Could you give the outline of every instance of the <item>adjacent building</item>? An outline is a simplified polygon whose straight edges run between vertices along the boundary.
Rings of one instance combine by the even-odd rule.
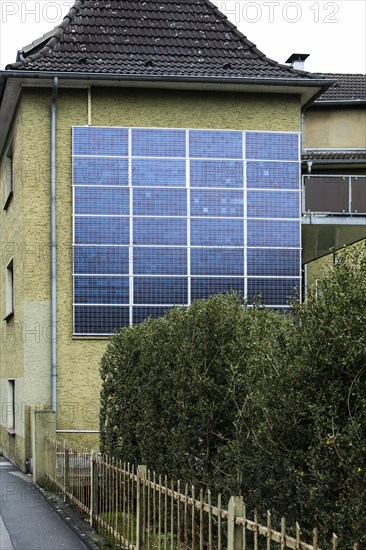
[[[323,266],[333,262],[333,253],[345,245],[361,241],[366,238],[366,75],[358,74],[323,74],[325,78],[336,79],[335,83],[306,110],[304,116],[304,146],[302,156],[303,188],[302,197],[303,224],[302,253],[305,275],[305,287],[315,284]]]

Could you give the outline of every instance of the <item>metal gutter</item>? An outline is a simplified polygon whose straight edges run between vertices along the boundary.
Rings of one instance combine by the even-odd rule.
[[[313,166],[319,164],[366,164],[366,157],[363,159],[321,159],[317,160],[316,158],[306,159],[305,159],[300,162],[305,163],[306,163],[310,160],[312,161],[313,165]]]
[[[337,81],[335,80],[326,80],[328,81],[323,81],[323,85],[323,89],[319,90],[311,99],[302,106],[302,113],[304,113],[309,107],[314,105],[317,99],[322,96],[325,92],[327,90]],[[322,84],[318,84],[318,85],[322,85]]]
[[[56,413],[57,405],[57,313],[56,309],[57,305],[56,293],[57,289],[57,283],[56,279],[57,273],[57,247],[56,224],[56,136],[57,98],[59,81],[57,77],[53,77],[53,87],[51,109],[51,200],[51,410]]]
[[[306,152],[313,153],[319,152],[320,153],[325,152],[329,152],[334,153],[332,152],[345,153],[357,153],[361,152],[366,154],[366,147],[355,147],[347,148],[343,146],[344,147],[306,147],[305,150]]]
[[[332,100],[316,101],[314,105],[314,106],[318,107],[327,106],[338,106],[336,105],[343,106],[356,106],[360,105],[361,106],[366,105],[366,101],[365,99],[359,100]]]
[[[111,81],[119,81],[130,80],[134,81],[171,82],[207,82],[218,83],[269,84],[273,84],[295,86],[306,86],[314,87],[334,84],[335,80],[325,79],[312,79],[304,80],[293,78],[275,78],[241,77],[222,77],[216,76],[212,77],[200,76],[195,77],[191,76],[173,75],[140,75],[124,73],[119,74],[101,73],[76,72],[34,71],[27,71],[5,70],[0,72],[0,76],[19,78],[31,78],[48,79],[56,76],[63,79],[89,79]]]

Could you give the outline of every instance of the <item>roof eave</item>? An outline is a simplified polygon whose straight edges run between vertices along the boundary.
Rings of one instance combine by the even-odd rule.
[[[307,99],[304,107],[310,104],[330,86],[334,83],[334,80],[313,79],[279,78],[248,77],[198,76],[170,75],[138,75],[122,73],[117,74],[78,72],[44,71],[6,70],[0,72],[0,102],[2,101],[2,97],[7,78],[28,79],[53,79],[56,75],[59,79],[74,80],[84,80],[88,81],[92,80],[109,82],[116,81],[163,83],[187,83],[206,84],[210,83],[214,84],[255,85],[265,85],[293,87],[297,89],[299,95],[309,87],[321,89],[313,93],[310,99]]]
[[[359,106],[366,105],[366,98],[365,100],[361,99],[363,100],[337,100],[315,101],[314,104],[315,107],[332,106]]]
[[[60,78],[75,79],[84,79],[119,80],[126,80],[163,81],[200,81],[225,82],[229,81],[242,82],[287,84],[297,85],[302,84],[306,86],[329,86],[335,82],[335,80],[326,79],[306,78],[302,79],[296,78],[285,78],[245,77],[205,76],[164,75],[151,75],[123,73],[118,73],[114,74],[108,73],[84,72],[52,71],[44,71],[14,70],[0,70],[0,76],[19,78],[27,78],[31,77],[38,78],[52,78],[56,76]]]
[[[364,159],[314,159],[310,158],[308,159],[302,159],[301,162],[304,163],[312,162],[314,166],[315,165],[322,164],[327,164],[331,165],[336,164],[366,164],[366,158]]]

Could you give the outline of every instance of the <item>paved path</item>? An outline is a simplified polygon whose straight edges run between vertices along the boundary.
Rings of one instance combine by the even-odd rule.
[[[0,457],[0,550],[87,550],[87,547],[50,505],[40,492],[33,485],[30,477],[23,474],[8,461]]]

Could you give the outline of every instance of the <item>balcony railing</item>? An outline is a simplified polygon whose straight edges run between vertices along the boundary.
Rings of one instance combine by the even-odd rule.
[[[317,214],[338,215],[354,216],[366,214],[366,176],[318,175],[303,175],[303,182],[302,209],[303,215],[315,213]]]

